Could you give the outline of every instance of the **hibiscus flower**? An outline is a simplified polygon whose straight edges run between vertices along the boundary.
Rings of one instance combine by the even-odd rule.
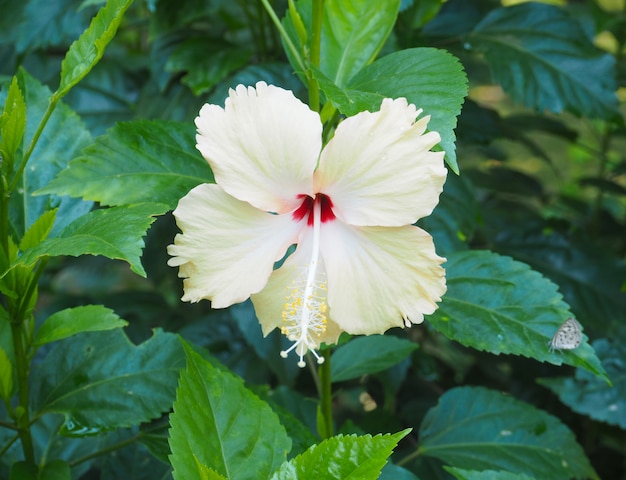
[[[441,139],[437,132],[425,132],[429,117],[416,120],[422,112],[402,98],[382,100],[379,112],[361,112],[340,122],[328,144],[322,146],[322,124],[319,116],[287,90],[260,82],[254,88],[241,85],[230,91],[224,107],[206,103],[196,119],[198,148],[213,170],[216,184],[200,184],[181,199],[173,214],[182,232],[168,248],[171,266],[180,267],[178,275],[184,279],[184,301],[211,300],[213,308],[223,308],[251,298],[264,335],[278,327],[294,344],[282,356],[295,349],[302,367],[308,350],[322,363],[323,359],[316,351],[322,342],[334,344],[342,331],[352,334],[381,334],[390,328],[423,322],[423,315],[432,313],[446,290],[443,259],[436,254],[431,235],[412,224],[431,213],[438,201],[447,173],[443,160],[444,153],[430,151]]]

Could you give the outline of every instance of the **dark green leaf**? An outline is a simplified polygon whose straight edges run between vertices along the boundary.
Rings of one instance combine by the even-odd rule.
[[[535,478],[526,475],[522,473],[515,473],[498,470],[484,470],[480,471],[476,470],[469,470],[451,467],[443,467],[458,480],[535,480]]]
[[[354,435],[348,436],[339,435],[323,441],[319,444],[311,447],[307,451],[284,464],[270,479],[274,480],[323,479],[334,480],[352,479],[367,480],[377,480],[382,469],[397,443],[411,431],[408,429],[395,434],[358,436]]]
[[[547,387],[559,396],[560,400],[574,411],[600,421],[617,426],[626,431],[626,348],[622,343],[610,342],[604,338],[592,343],[613,383],[612,387],[601,381],[596,377],[581,369],[577,370],[574,378],[567,377],[539,379],[539,383]]]
[[[561,8],[540,3],[524,3],[510,7],[504,7],[493,11],[476,26],[468,38],[469,45],[484,53],[495,79],[514,100],[541,111],[545,109],[557,112],[567,109],[577,114],[606,119],[620,117],[616,94],[614,62],[613,56],[598,49],[592,44],[578,22],[573,19]]]
[[[111,310],[101,305],[88,305],[72,308],[70,308],[57,312],[46,319],[37,332],[33,344],[38,346],[60,340],[83,332],[94,331],[101,331],[110,330],[127,326],[129,323],[122,319]]]
[[[187,358],[187,368],[181,374],[174,404],[174,413],[170,415],[170,433],[171,463],[174,469],[174,478],[178,480],[202,480],[203,476],[198,469],[198,464],[207,466],[230,480],[259,480],[267,478],[283,463],[292,444],[271,408],[246,388],[241,379],[225,371],[217,369],[184,344]]]
[[[145,277],[145,271],[140,261],[141,252],[144,246],[143,238],[148,228],[155,221],[155,216],[163,214],[169,210],[168,205],[148,203],[96,210],[79,218],[73,222],[60,233],[58,237],[46,240],[34,248],[26,251],[19,259],[17,265],[29,266],[34,264],[40,257],[65,255],[78,256],[86,254],[95,255],[102,255],[108,258],[127,261],[134,272]]]
[[[87,29],[70,47],[63,61],[59,88],[57,92],[58,98],[62,97],[83,78],[84,78],[103,56],[105,48],[114,36],[126,10],[131,4],[133,0],[108,0],[107,4],[100,10]]]
[[[437,252],[444,256],[456,251],[467,250],[469,241],[473,238],[475,230],[480,218],[479,206],[471,183],[466,176],[448,175],[439,203],[435,208],[432,214],[419,220],[417,224],[433,236]],[[463,208],[458,207],[463,204]]]
[[[328,99],[343,113],[350,116],[364,110],[377,111],[384,97],[396,98],[404,97],[418,108],[424,109],[423,115],[430,115],[429,130],[438,132],[441,137],[441,145],[446,154],[447,161],[451,169],[458,173],[458,166],[456,162],[454,127],[467,91],[467,80],[460,63],[455,57],[445,51],[431,48],[412,48],[393,53],[379,59],[359,72],[348,84],[345,89],[341,89],[317,72],[314,73]]]
[[[556,285],[527,265],[488,251],[468,251],[449,255],[446,267],[448,289],[439,308],[429,319],[434,328],[450,338],[466,346],[496,354],[503,353],[521,355],[560,365],[564,363],[584,368],[608,381],[608,377],[584,334],[581,346],[573,350],[550,351],[548,344],[560,325],[571,316],[568,305],[564,303]]]
[[[503,394],[480,387],[460,387],[448,391],[440,399],[438,405],[430,410],[424,419],[420,428],[420,454],[438,458],[456,467],[471,470],[502,470],[536,476],[541,479],[562,480],[573,478],[599,478],[591,466],[572,432],[556,418],[530,405]]]
[[[325,2],[322,27],[321,49],[319,70],[336,85],[343,86],[366,65],[372,62],[384,44],[394,25],[400,5],[400,0],[390,0],[383,2],[373,2],[369,0],[329,0]],[[299,14],[308,32],[307,37],[310,43],[312,16],[311,0],[301,0],[295,4]],[[300,40],[301,35],[296,34],[291,15],[286,15],[284,22],[292,40],[297,45],[301,45]],[[305,50],[311,51],[309,43]],[[293,66],[298,70],[298,65]]]
[[[24,461],[14,463],[11,467],[11,472],[8,480],[38,480],[37,475],[38,469],[36,465],[28,463]]]
[[[51,208],[58,208],[55,224],[51,232],[53,236],[59,232],[73,220],[90,210],[92,203],[66,197],[60,198],[55,195],[49,195],[34,197],[32,193],[52,180],[80,150],[91,142],[91,137],[81,121],[67,106],[59,101],[33,151],[16,191],[12,194],[10,202],[10,215],[11,227],[17,238],[21,237],[34,221]],[[25,144],[31,142],[36,129],[48,106],[48,99],[51,94],[48,88],[44,86],[21,69],[18,76],[26,100],[27,110],[27,122]],[[0,92],[0,102],[4,99],[3,92]]]
[[[32,398],[37,415],[51,412],[65,414],[64,432],[69,435],[80,436],[135,425],[157,418],[171,407],[175,393],[176,383],[180,369],[184,366],[184,357],[177,336],[156,330],[153,337],[137,346],[131,343],[121,329],[116,330],[81,334],[58,343],[34,371]]]
[[[210,183],[214,181],[210,167],[196,150],[193,126],[174,122],[154,121],[138,121],[140,122],[119,123],[104,136],[100,137],[63,171],[47,186],[36,193],[50,193],[80,197],[99,202],[104,205],[122,205],[145,202],[165,203],[173,209],[180,198],[199,183]]]
[[[381,474],[378,480],[419,480],[417,476],[408,470],[388,462],[382,470]]]
[[[196,96],[206,92],[233,72],[245,66],[249,62],[251,54],[249,50],[231,44],[221,39],[209,39],[205,37],[192,37],[181,43],[170,56],[166,65],[166,70],[172,72],[187,72],[181,81],[190,88]]]
[[[385,370],[402,361],[418,348],[417,344],[404,339],[388,335],[373,335],[354,338],[336,349],[331,358],[331,379],[335,382],[357,378],[363,375],[375,373]]]
[[[523,230],[519,228],[504,229],[497,233],[495,243],[498,250],[530,265],[558,284],[565,298],[582,323],[597,337],[615,335],[619,324],[613,320],[623,318],[626,311],[626,291],[623,286],[626,275],[626,266],[623,260],[606,249],[579,235],[566,234],[538,227],[533,228],[526,224]]]
[[[3,162],[10,162],[9,165],[3,165],[3,170],[6,176],[12,172],[12,166],[14,162],[14,157],[22,143],[26,127],[26,106],[22,92],[19,87],[17,77],[13,77],[10,87],[9,87],[2,117],[0,117],[0,153],[2,154]]]
[[[48,462],[41,468],[37,477],[38,480],[71,480],[72,478],[70,467],[68,463],[62,460],[53,460]]]

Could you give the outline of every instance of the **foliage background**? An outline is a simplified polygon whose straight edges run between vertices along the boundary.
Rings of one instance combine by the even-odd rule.
[[[491,0],[404,1],[392,32],[380,55],[415,47],[440,47],[460,58],[471,87],[458,121],[456,155],[461,176],[450,175],[438,210],[421,223],[434,236],[439,253],[461,263],[463,250],[489,250],[525,263],[557,284],[595,349],[613,383],[612,389],[587,371],[537,362],[537,351],[515,356],[504,347],[471,339],[471,329],[480,337],[480,324],[467,323],[465,332],[445,332],[446,305],[426,323],[407,332],[391,332],[390,338],[410,339],[413,343],[391,368],[368,364],[359,370],[358,348],[334,361],[334,414],[340,433],[387,433],[420,426],[421,445],[437,446],[425,427],[438,422],[431,410],[446,391],[461,403],[473,387],[472,396],[483,409],[490,403],[482,387],[504,392],[555,416],[571,428],[600,479],[626,478],[626,354],[626,163],[621,103],[626,25],[623,1],[552,2],[559,5],[526,4],[513,11]],[[91,158],[115,148],[115,135],[141,135],[148,122],[124,126],[118,122],[159,119],[178,122],[162,133],[178,139],[182,151],[193,152],[193,120],[203,102],[222,103],[230,86],[264,80],[307,95],[284,54],[279,36],[259,1],[151,0],[134,2],[102,60],[64,100],[85,124],[60,124],[51,134],[62,149],[79,142],[75,155],[107,130],[113,143],[94,143]],[[52,258],[41,281],[37,321],[69,306],[103,305],[128,322],[126,333],[134,343],[158,351],[157,341],[168,341],[153,329],[179,333],[193,345],[205,348],[229,369],[241,376],[249,387],[311,428],[299,438],[315,433],[315,386],[309,374],[277,356],[281,340],[275,335],[263,341],[250,304],[242,304],[225,311],[212,311],[208,302],[192,305],[180,303],[181,282],[167,262],[166,248],[177,231],[170,214],[164,214],[150,228],[142,258],[147,278],[138,277],[124,262],[89,256]],[[100,2],[71,0],[0,1],[0,82],[7,83],[21,68],[52,89],[56,88],[64,54],[101,6]],[[76,436],[45,446],[51,458],[87,458],[92,451],[116,444],[115,453],[73,464],[73,474],[91,478],[168,478],[170,467],[165,463],[167,419],[102,435],[82,437],[81,418],[74,418]],[[472,470],[483,466],[464,464],[455,452],[446,457],[419,456],[403,465],[421,478],[473,478],[441,468],[442,462]],[[516,292],[529,307],[549,293],[536,290],[545,284],[523,277]],[[115,333],[97,333],[92,342],[98,348],[124,341]],[[395,459],[410,458],[401,453],[415,450],[417,436],[409,436],[398,446]],[[116,205],[116,192],[101,185],[97,199],[102,205]],[[43,378],[54,376],[54,358],[47,357],[35,374]],[[139,182],[137,186],[159,203],[163,187]],[[39,426],[43,443],[58,426],[50,419]],[[77,349],[68,340],[57,354],[58,363]],[[492,422],[518,420],[499,410]],[[190,175],[205,179],[211,174],[195,166]],[[158,158],[159,147],[137,144]],[[274,2],[275,11],[284,12],[287,2]],[[483,301],[495,307],[496,299],[487,294]],[[7,453],[2,460],[6,472],[11,458]],[[101,369],[122,367],[103,363]]]

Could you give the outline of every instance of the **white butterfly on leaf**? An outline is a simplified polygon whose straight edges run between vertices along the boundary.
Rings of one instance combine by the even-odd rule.
[[[580,344],[582,340],[582,333],[580,324],[573,318],[569,318],[559,327],[549,343],[549,351],[560,350],[571,350],[577,348]]]

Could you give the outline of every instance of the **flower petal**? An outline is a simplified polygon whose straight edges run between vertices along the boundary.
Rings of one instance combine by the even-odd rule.
[[[229,194],[267,212],[284,213],[292,210],[298,206],[297,194],[312,194],[312,175],[318,160],[321,147],[322,125],[318,114],[312,111],[289,91],[260,82],[253,88],[240,85],[235,90],[231,90],[224,107],[205,103],[195,121],[198,129],[197,147],[211,166],[217,183]]]
[[[302,230],[295,252],[287,258],[281,267],[273,272],[265,288],[261,292],[251,296],[257,317],[262,327],[263,333],[266,337],[274,328],[282,328],[284,324],[282,315],[286,302],[286,298],[291,290],[292,282],[302,277],[311,259],[312,241],[311,229],[309,227]],[[339,327],[332,320],[332,312],[327,312],[327,316],[331,317],[328,321],[326,330],[320,337],[315,338],[318,340],[317,347],[323,342],[329,344],[336,343],[341,331]]]
[[[260,291],[265,285],[272,271],[274,262],[281,259],[289,246],[295,242],[302,225],[292,221],[291,215],[273,215],[251,207],[248,203],[237,200],[226,193],[217,185],[202,184],[193,189],[181,199],[174,213],[179,227],[183,233],[176,236],[174,244],[168,247],[168,253],[173,257],[168,261],[168,265],[180,267],[179,276],[184,278],[184,301],[196,302],[202,299],[212,300],[212,307],[223,308],[245,300],[253,293]]]
[[[331,197],[335,215],[348,224],[366,226],[399,226],[413,224],[420,218],[429,215],[436,205],[444,184],[447,172],[443,162],[444,153],[428,151],[441,140],[437,132],[424,133],[430,117],[425,117],[415,122],[416,117],[421,111],[417,112],[415,106],[408,104],[405,98],[395,99],[384,99],[378,112],[362,112],[346,119],[339,125],[334,136],[322,152],[319,166],[315,174],[315,190]]]
[[[423,314],[433,313],[446,290],[444,269],[440,265],[446,260],[436,255],[432,238],[428,233],[415,226],[391,227],[366,227],[356,228],[334,221],[323,225],[321,233],[321,253],[325,263],[328,281],[328,301],[332,317],[341,329],[351,334],[381,334],[389,328],[423,322]]]

